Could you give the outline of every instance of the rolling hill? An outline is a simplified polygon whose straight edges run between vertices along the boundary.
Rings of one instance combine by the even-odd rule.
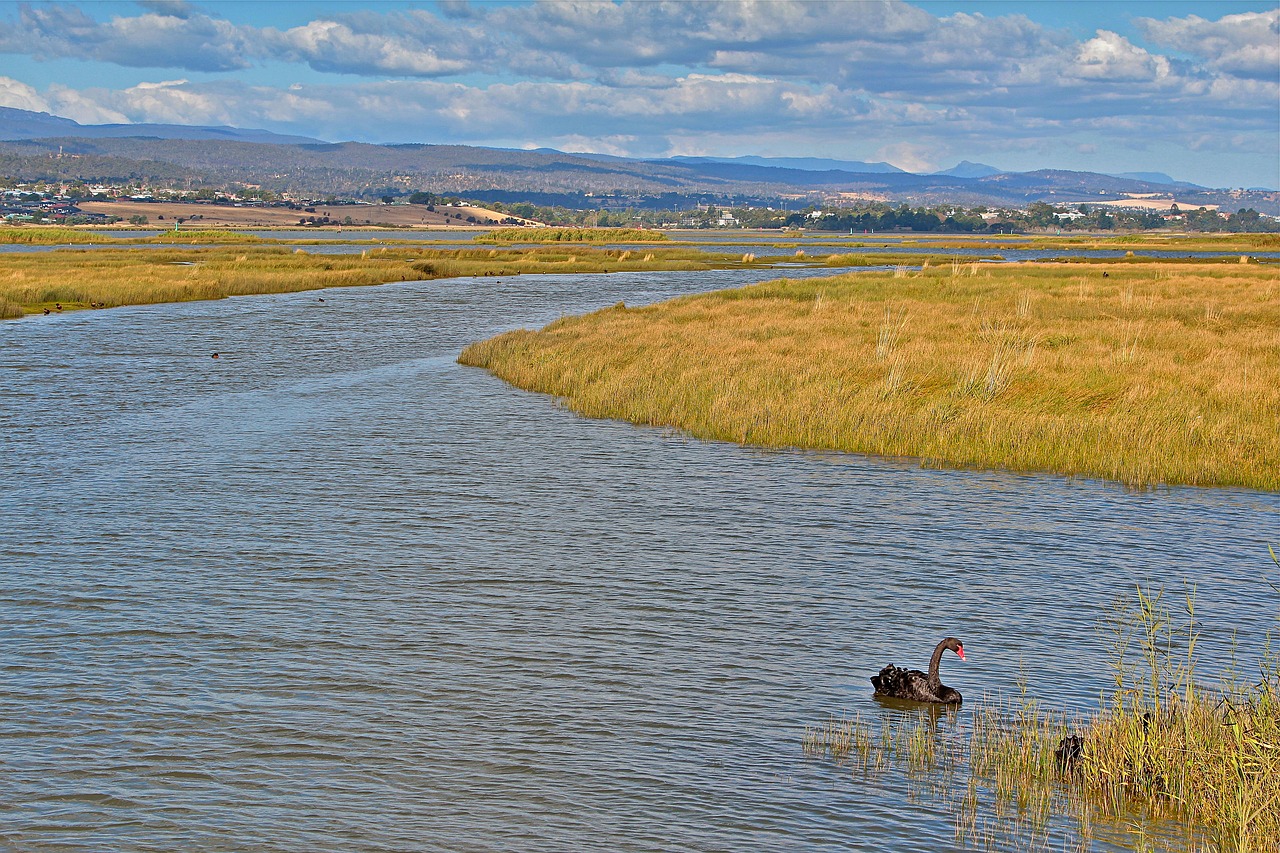
[[[868,199],[915,205],[1024,206],[1032,202],[1072,203],[1121,199],[1130,194],[1168,194],[1173,189],[1162,173],[1125,176],[1049,169],[1018,173],[965,162],[946,172],[918,176],[886,165],[807,158],[677,158],[649,160],[537,150],[496,149],[457,145],[329,143],[232,128],[195,128],[166,125],[86,126],[53,116],[5,108],[0,115],[0,175],[19,181],[60,180],[148,183],[190,187],[246,185],[316,197],[366,198],[423,191],[493,200],[513,200],[522,195],[574,201],[586,208],[648,203],[657,198],[750,203]],[[1249,206],[1266,213],[1280,214],[1280,193],[1227,191],[1177,183],[1178,198],[1193,204],[1216,204],[1230,210]]]

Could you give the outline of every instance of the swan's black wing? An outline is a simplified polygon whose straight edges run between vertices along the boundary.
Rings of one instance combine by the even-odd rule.
[[[881,694],[886,694],[898,680],[898,673],[905,672],[892,665],[888,665],[881,670],[879,674],[870,677],[870,680],[874,687],[876,693]]]
[[[920,701],[922,695],[931,695],[927,682],[927,676],[920,671],[901,669],[892,664],[882,669],[878,675],[871,678],[876,693],[887,696]]]
[[[905,670],[889,664],[880,673],[870,679],[877,694],[889,697],[919,702],[957,704],[961,701],[959,692],[943,685],[937,693],[930,687],[926,673],[916,670]]]

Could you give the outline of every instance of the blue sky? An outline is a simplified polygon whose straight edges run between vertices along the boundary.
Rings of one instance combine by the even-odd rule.
[[[46,111],[85,123],[155,122],[255,127],[337,141],[454,143],[520,148],[542,147],[643,157],[682,155],[819,157],[888,162],[912,171],[944,169],[965,158],[1012,170],[1055,168],[1116,172],[1156,171],[1210,186],[1280,186],[1280,5],[1275,2],[1054,2],[742,0],[482,2],[205,2],[152,0],[141,2],[0,3],[0,106]]]

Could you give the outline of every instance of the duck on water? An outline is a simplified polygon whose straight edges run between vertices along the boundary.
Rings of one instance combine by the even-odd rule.
[[[877,695],[919,702],[960,705],[962,699],[960,692],[941,683],[939,672],[940,663],[944,650],[954,650],[961,660],[965,660],[962,642],[953,637],[947,637],[938,644],[933,653],[927,674],[916,670],[901,669],[891,664],[883,668],[879,674],[870,678]]]

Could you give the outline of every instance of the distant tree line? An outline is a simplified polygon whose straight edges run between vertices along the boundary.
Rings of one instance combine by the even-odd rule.
[[[1118,209],[1099,205],[1055,206],[1040,202],[1032,203],[1026,210],[997,209],[981,206],[965,209],[948,206],[920,207],[874,203],[851,208],[820,208],[812,206],[793,211],[754,207],[707,206],[699,210],[585,210],[520,203],[492,206],[517,216],[559,226],[619,227],[649,227],[678,226],[696,228],[737,227],[751,229],[798,229],[850,233],[907,232],[930,233],[993,233],[1131,231],[1170,228],[1201,232],[1280,232],[1280,221],[1247,208],[1228,215],[1204,208],[1181,211],[1175,206],[1169,213]]]

